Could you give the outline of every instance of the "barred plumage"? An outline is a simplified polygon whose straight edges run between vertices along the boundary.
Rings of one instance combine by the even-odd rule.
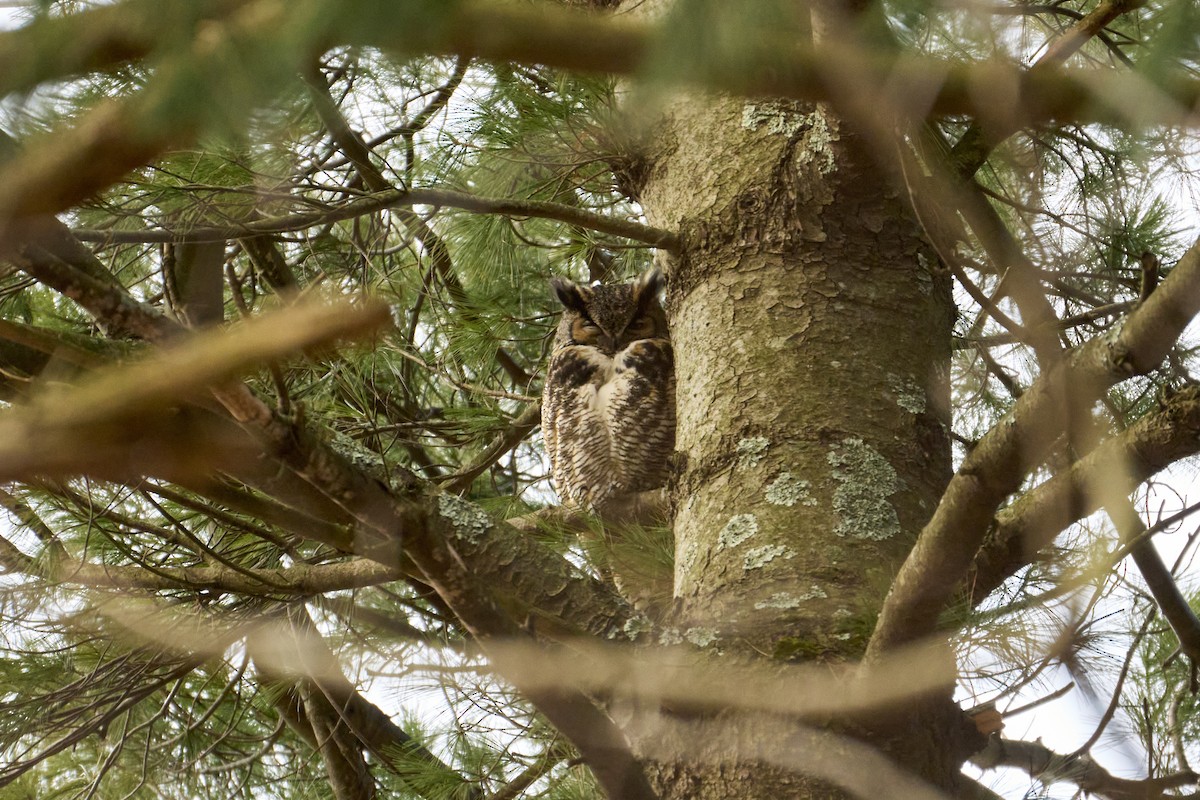
[[[675,436],[675,386],[673,356],[665,315],[658,297],[662,287],[661,273],[652,269],[630,284],[583,286],[558,278],[551,285],[564,308],[550,361],[542,401],[542,425],[555,487],[565,503],[593,509],[614,495],[658,488],[667,481]]]

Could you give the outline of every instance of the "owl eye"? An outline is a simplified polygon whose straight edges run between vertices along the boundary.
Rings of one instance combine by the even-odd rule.
[[[627,335],[634,338],[647,338],[652,336],[655,332],[656,327],[653,319],[647,316],[641,316],[636,318],[627,326],[626,331]]]
[[[600,336],[602,332],[601,328],[589,319],[581,316],[574,321],[572,328],[572,337],[574,341],[581,343],[590,343],[596,340]]]

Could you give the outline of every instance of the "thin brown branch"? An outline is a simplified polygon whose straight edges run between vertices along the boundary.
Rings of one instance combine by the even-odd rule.
[[[1168,622],[1180,643],[1180,651],[1190,659],[1193,665],[1200,665],[1200,622],[1150,538],[1143,536],[1149,529],[1126,496],[1113,489],[1110,482],[1105,484],[1104,507],[1117,530],[1122,542],[1131,547],[1131,556],[1159,609]]]
[[[184,229],[155,228],[138,231],[120,230],[76,229],[72,232],[79,240],[103,244],[172,242],[183,236],[196,241],[215,241],[300,231],[314,227],[367,215],[383,210],[418,205],[428,205],[522,218],[527,217],[551,219],[669,250],[678,248],[678,238],[676,234],[639,223],[596,213],[553,202],[477,196],[462,192],[434,188],[400,189],[387,188],[354,199],[344,204],[326,209],[249,221],[240,225],[191,227]]]
[[[487,796],[486,800],[516,800],[535,782],[550,771],[553,767],[569,758],[570,754],[567,748],[559,742],[547,748],[535,761],[496,792]]]
[[[443,484],[443,488],[447,491],[460,494],[466,492],[478,476],[488,469],[519,444],[541,423],[540,406],[536,403],[529,406],[500,434],[488,446],[474,461],[449,478],[447,483]]]

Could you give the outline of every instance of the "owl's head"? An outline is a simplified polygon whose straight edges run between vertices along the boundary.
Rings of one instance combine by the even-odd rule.
[[[645,272],[633,282],[615,285],[600,284],[584,286],[562,278],[553,278],[550,284],[565,310],[556,335],[555,346],[560,347],[570,344],[593,346],[610,355],[623,350],[632,342],[644,339],[669,339],[665,315],[659,297],[663,284],[662,273],[656,267]]]

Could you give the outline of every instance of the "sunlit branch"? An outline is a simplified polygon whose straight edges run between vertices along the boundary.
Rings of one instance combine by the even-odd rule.
[[[1039,742],[1005,740],[997,736],[990,740],[988,747],[971,758],[972,763],[983,769],[1010,767],[1019,769],[1047,785],[1062,782],[1072,783],[1082,790],[1110,800],[1142,800],[1165,797],[1167,791],[1181,788],[1197,783],[1199,777],[1190,770],[1158,778],[1127,779],[1114,776],[1098,764],[1088,755],[1066,756],[1054,752]]]
[[[1043,73],[1060,66],[1092,37],[1096,35],[1118,17],[1143,5],[1146,0],[1106,0],[1052,41],[1035,64],[1031,68],[1031,72]],[[974,174],[986,160],[988,152],[1000,141],[1016,130],[1016,125],[1008,129],[994,128],[985,134],[983,127],[977,122],[973,122],[955,144],[948,157],[956,173],[964,178]]]
[[[1009,577],[1036,558],[1039,551],[1050,546],[1061,531],[1100,508],[1105,490],[1127,494],[1148,478],[1175,462],[1200,452],[1200,389],[1188,388],[1167,399],[1161,408],[1149,413],[1122,432],[1105,441],[1062,473],[1031,489],[998,514],[973,564],[967,583],[971,601],[977,604]]]
[[[44,136],[0,171],[0,216],[10,221],[56,213],[81,202],[174,145],[191,141],[208,125],[240,104],[246,110],[265,100],[291,73],[288,57],[296,68],[333,43],[372,45],[405,51],[451,54],[630,75],[641,72],[664,31],[625,19],[550,5],[503,5],[481,1],[449,5],[441,24],[431,24],[429,5],[401,6],[382,18],[369,3],[359,23],[355,3],[339,3],[328,30],[313,28],[312,16],[296,12],[281,17],[270,3],[248,3],[249,11],[209,23],[190,51],[171,55],[175,64],[164,63],[141,94],[97,106],[76,127]],[[828,99],[839,72],[849,62],[861,75],[864,84],[889,92],[928,98],[928,104],[913,113],[975,113],[985,126],[1022,124],[1043,119],[1117,119],[1141,124],[1187,122],[1200,97],[1200,82],[1164,78],[1160,85],[1148,85],[1143,76],[1109,71],[1035,71],[1027,74],[1012,66],[989,63],[967,65],[838,51],[836,42],[814,50],[788,38],[785,52],[768,49],[748,59],[763,66],[749,70],[726,64],[719,53],[706,52],[703,62],[679,65],[674,73],[659,78],[751,95]],[[190,74],[207,74],[213,96],[178,100],[196,91]],[[289,55],[258,42],[264,35],[292,42]],[[16,43],[25,32],[20,29],[0,37],[0,49],[24,48]],[[68,62],[67,71],[98,64],[95,54]],[[254,68],[262,70],[253,86],[237,77]],[[9,221],[0,231],[0,242],[16,232]],[[137,48],[120,48],[122,61]],[[739,51],[741,65],[747,62],[747,53]],[[323,3],[313,0],[305,5],[321,8]]]
[[[933,632],[940,613],[958,589],[985,538],[998,505],[1019,487],[1024,478],[1049,452],[1069,421],[1068,390],[1072,407],[1094,400],[1116,383],[1148,372],[1159,364],[1185,326],[1200,309],[1200,242],[1188,251],[1159,289],[1131,314],[1115,335],[1096,338],[1071,352],[1058,367],[1043,373],[968,455],[949,484],[939,504],[899,572],[882,607],[877,626],[868,646],[868,658],[875,658],[895,646]]]
[[[58,15],[41,14],[32,22],[19,29],[0,32],[0,97],[15,92],[28,92],[44,82],[63,80],[96,71],[110,70],[129,62],[146,58],[167,41],[175,41],[181,30],[190,30],[203,21],[218,19],[250,4],[250,0],[132,0],[125,2],[92,7],[83,12]]]
[[[447,54],[626,75],[643,73],[656,46],[670,32],[657,25],[547,2],[523,5],[478,0],[447,5],[440,16],[430,4],[396,4],[384,16],[373,3],[338,2],[340,24],[305,37],[316,43],[370,45],[412,53]],[[1122,99],[1146,95],[1145,79],[1106,72],[1101,77],[1088,70],[1037,70],[1029,73],[1015,65],[988,63],[961,65],[930,58],[896,61],[888,53],[853,55],[874,85],[929,98],[930,111],[940,114],[977,114],[987,120],[1110,119],[1127,115]],[[844,60],[835,52],[837,44],[799,46],[796,37],[782,36],[750,47],[742,43],[735,54],[704,50],[702,59],[680,65],[657,78],[754,96],[773,95],[806,99],[829,99],[825,69]],[[127,40],[110,53],[91,41],[47,62],[28,60],[41,66],[36,72],[0,85],[0,92],[75,74],[81,70],[109,68],[148,51],[163,28],[175,24],[175,16],[164,12],[144,30],[132,24],[123,32],[115,22],[96,22],[110,31],[108,41]],[[0,37],[0,63],[21,63],[32,47],[67,40],[69,31],[88,29],[90,11],[44,22],[37,39],[25,44],[26,30],[17,30]],[[1200,86],[1194,80],[1165,80],[1152,91],[1162,99],[1151,111],[1158,122],[1171,102],[1186,115],[1200,97]],[[316,10],[333,1],[305,3]]]

